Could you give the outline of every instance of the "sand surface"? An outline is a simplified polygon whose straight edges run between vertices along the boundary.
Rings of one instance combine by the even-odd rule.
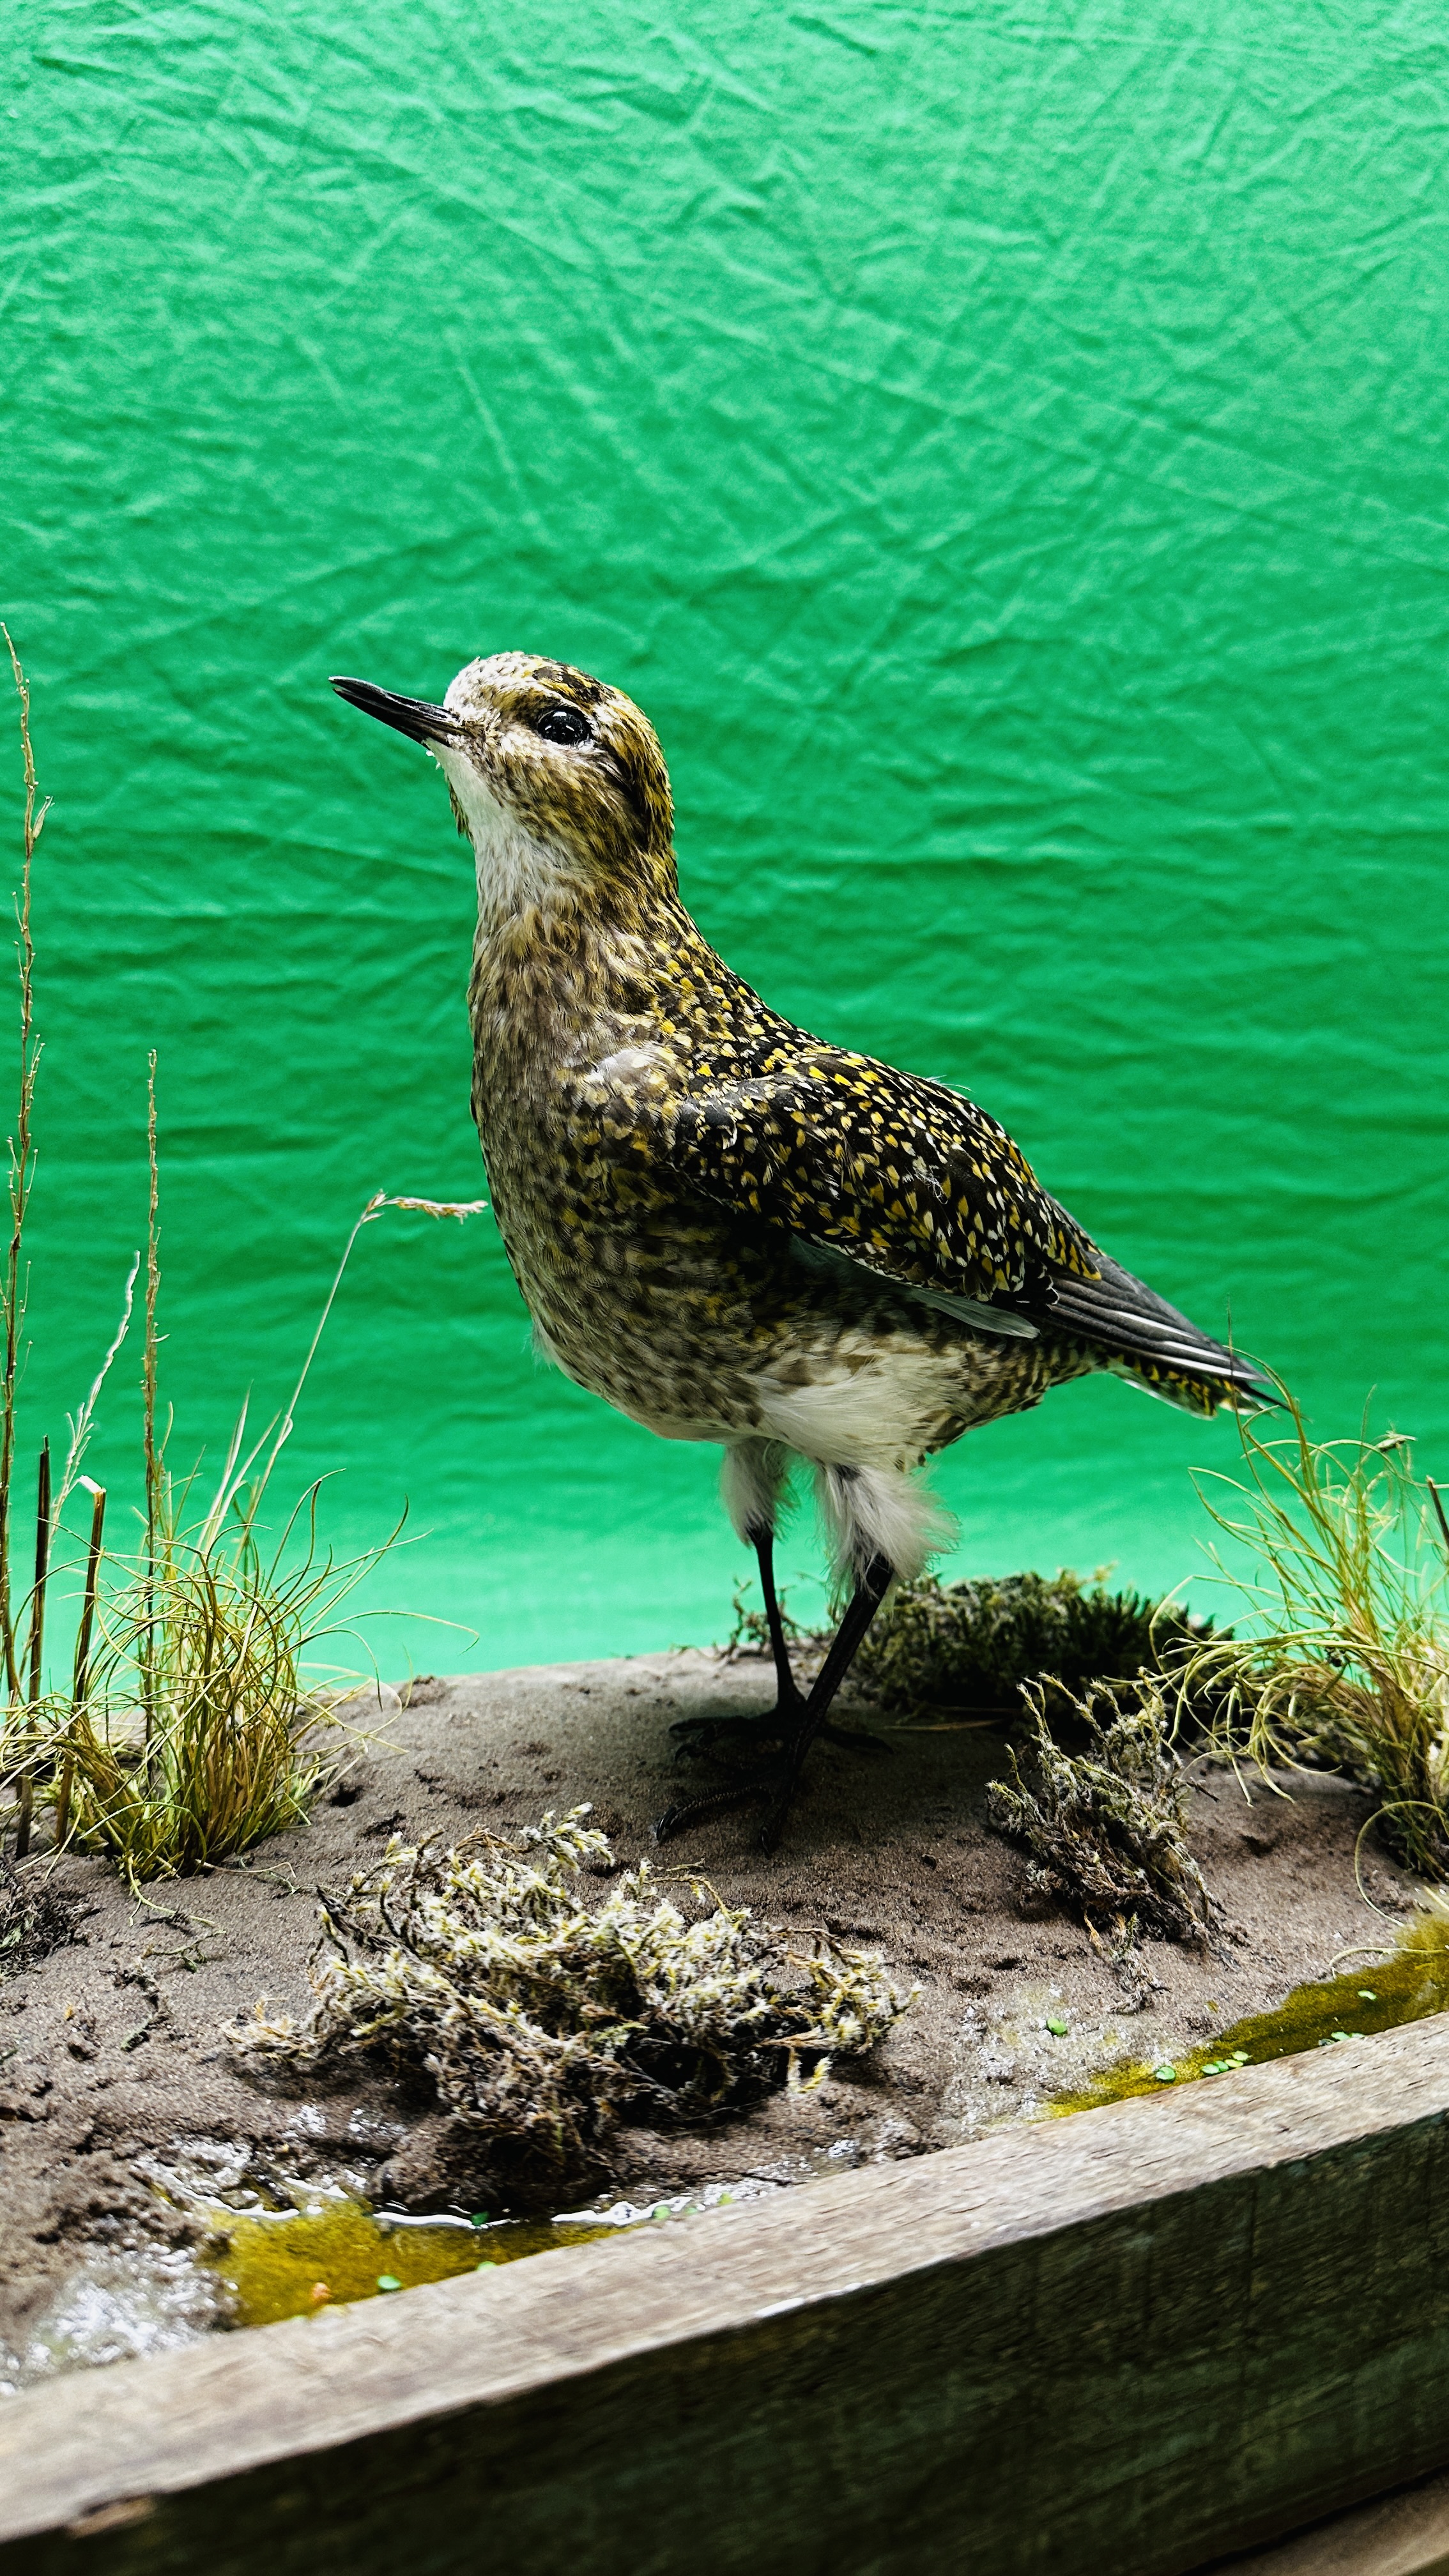
[[[102,1860],[62,1859],[57,1882],[86,1908],[76,1943],[0,1983],[0,2355],[0,2384],[74,2359],[143,2349],[212,2315],[189,2258],[200,2224],[187,2203],[208,2188],[325,2178],[402,2209],[467,2205],[466,2185],[442,2151],[436,2109],[381,2080],[290,2090],[243,2074],[218,2028],[265,1993],[289,2011],[305,2007],[319,1886],[337,1887],[383,1851],[390,1833],[458,1839],[481,1824],[502,1831],[589,1800],[621,1863],[701,1870],[730,1905],[745,1904],[805,1942],[820,1927],[882,1952],[917,1999],[872,2063],[699,2134],[625,2132],[610,2188],[637,2200],[726,2180],[770,2190],[841,2164],[924,2153],[1039,2114],[1045,2101],[1118,2057],[1169,2058],[1327,1969],[1349,1945],[1391,1938],[1414,1890],[1370,1834],[1355,1883],[1354,1848],[1370,1802],[1340,1779],[1295,1778],[1291,1799],[1200,1765],[1193,1774],[1193,1846],[1229,1927],[1210,1949],[1146,1943],[1147,1999],[1129,1994],[1079,1923],[1026,1897],[1021,1855],[985,1824],[985,1784],[1004,1770],[1004,1735],[989,1727],[888,1730],[886,1755],[820,1748],[777,1855],[754,1850],[748,1814],[731,1814],[655,1851],[649,1826],[669,1801],[720,1774],[675,1758],[667,1727],[679,1716],[770,1706],[773,1675],[759,1661],[682,1651],[620,1661],[421,1681],[373,1699],[368,1749],[304,1828],[206,1876],[159,1886],[137,1904]],[[867,1703],[845,1701],[847,1720],[873,1723]]]

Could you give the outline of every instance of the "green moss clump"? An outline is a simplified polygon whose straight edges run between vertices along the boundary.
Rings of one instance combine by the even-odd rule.
[[[1017,1717],[1022,1683],[1040,1682],[1071,1698],[1096,1681],[1158,1668],[1175,1647],[1200,1640],[1205,1628],[1175,1604],[1084,1585],[1077,1575],[1065,1569],[1051,1579],[1036,1573],[943,1584],[932,1576],[900,1588],[868,1633],[854,1667],[860,1683],[886,1713],[906,1715],[922,1711]]]

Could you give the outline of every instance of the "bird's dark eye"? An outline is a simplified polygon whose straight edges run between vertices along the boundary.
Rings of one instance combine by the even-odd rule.
[[[589,721],[576,709],[566,705],[554,705],[544,709],[530,720],[533,730],[543,739],[552,743],[568,746],[578,745],[590,735]]]

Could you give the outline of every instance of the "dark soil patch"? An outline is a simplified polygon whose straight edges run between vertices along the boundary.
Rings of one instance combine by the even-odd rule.
[[[19,1866],[7,1857],[0,1859],[0,1977],[7,1977],[34,1966],[55,1951],[74,1942],[87,1907],[80,1899],[65,1892],[43,1866]]]

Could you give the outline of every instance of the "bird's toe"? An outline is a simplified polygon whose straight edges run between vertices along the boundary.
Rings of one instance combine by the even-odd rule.
[[[652,1828],[653,1839],[657,1844],[673,1838],[682,1831],[736,1809],[780,1796],[780,1771],[778,1767],[771,1771],[733,1780],[727,1785],[694,1798],[675,1802],[656,1819]]]
[[[860,1728],[838,1726],[827,1722],[819,1730],[817,1739],[851,1751],[875,1754],[889,1754],[893,1748],[881,1737]]]

